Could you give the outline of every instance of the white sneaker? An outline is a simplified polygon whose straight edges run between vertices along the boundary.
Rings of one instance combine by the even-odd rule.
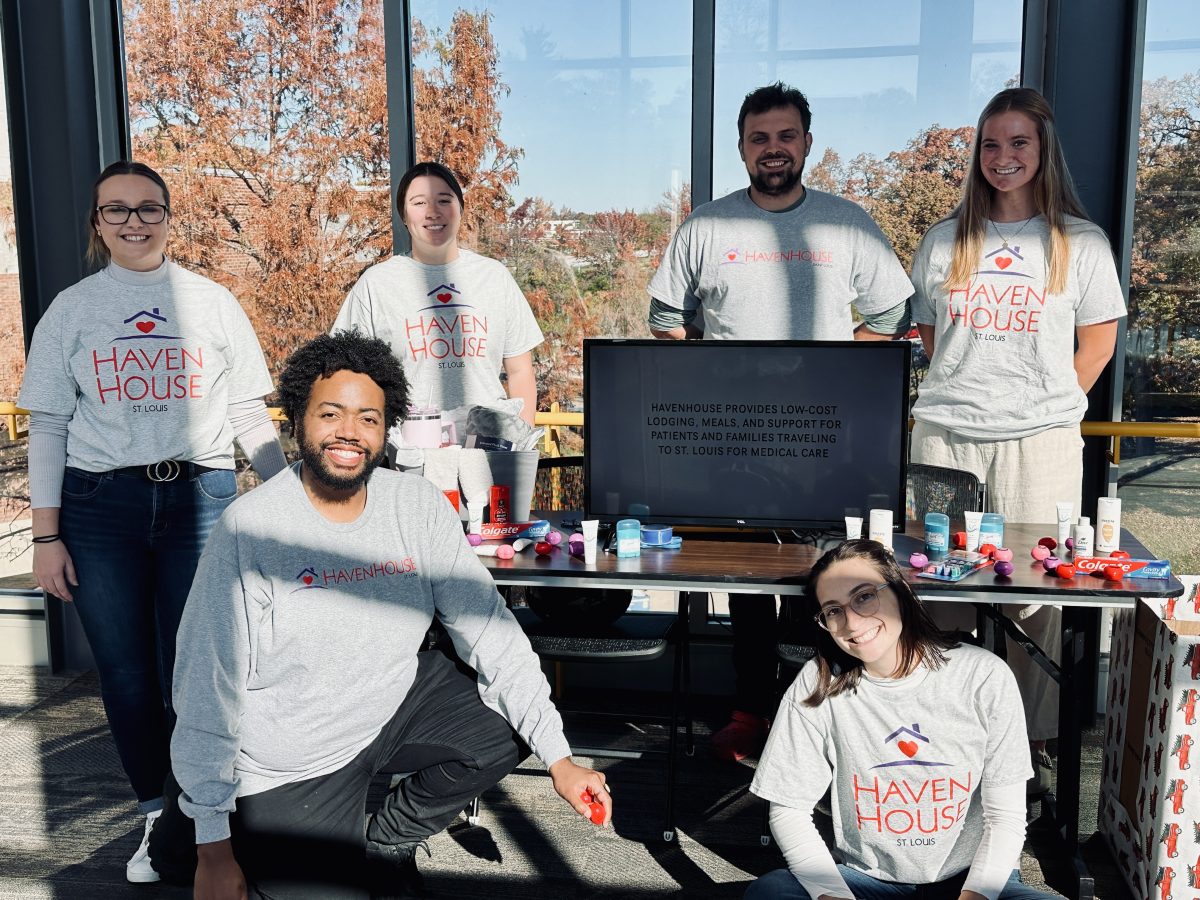
[[[138,849],[126,864],[126,879],[132,883],[151,883],[160,881],[159,873],[151,866],[148,843],[153,824],[162,812],[161,809],[147,814],[143,838]]]

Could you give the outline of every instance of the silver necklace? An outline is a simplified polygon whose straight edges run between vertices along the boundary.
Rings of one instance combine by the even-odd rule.
[[[1003,250],[1011,250],[1009,239],[1006,239],[994,220],[989,220],[1002,243]],[[1036,212],[1026,219],[1012,236],[1011,239],[1015,241],[1019,235],[1029,223],[1038,213]]]

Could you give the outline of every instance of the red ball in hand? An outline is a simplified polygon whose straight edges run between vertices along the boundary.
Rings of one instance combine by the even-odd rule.
[[[596,799],[589,789],[585,789],[581,795],[581,800],[588,806],[590,813],[589,817],[593,824],[599,825],[603,825],[605,817],[605,809],[603,803]]]

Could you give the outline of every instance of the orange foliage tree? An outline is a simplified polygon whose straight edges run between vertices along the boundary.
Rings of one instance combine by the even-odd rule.
[[[135,156],[162,170],[172,188],[174,240],[170,251],[181,264],[201,271],[233,289],[249,312],[273,372],[299,343],[328,328],[346,292],[364,266],[388,256],[391,246],[386,100],[381,0],[233,0],[229,2],[174,3],[169,0],[134,0],[125,4],[128,85]]]
[[[512,201],[507,189],[518,180],[518,163],[524,151],[507,145],[500,137],[500,99],[509,89],[500,81],[497,50],[490,29],[490,12],[474,14],[462,9],[455,12],[448,29],[428,29],[416,18],[412,23],[414,125],[417,161],[436,160],[451,169],[461,181],[467,201],[463,221],[467,237],[473,237],[487,224],[503,223]]]
[[[127,0],[124,7],[130,113],[136,157],[162,170],[172,189],[174,259],[232,288],[247,308],[274,373],[297,345],[329,327],[347,291],[365,267],[389,256],[392,248],[390,180],[382,0],[238,0],[180,3],[169,0]],[[459,12],[446,35],[413,23],[415,51],[430,68],[415,71],[419,156],[441,160],[464,177],[475,219],[503,217],[519,153],[500,142],[496,58],[487,15]]]
[[[909,267],[918,244],[928,229],[951,211],[957,203],[962,183],[969,165],[973,126],[949,129],[934,125],[918,133],[903,150],[894,151],[881,159],[865,153],[845,164],[833,149],[826,149],[821,160],[806,178],[806,183],[818,189],[837,193],[860,204],[869,212],[888,238],[905,268]]]

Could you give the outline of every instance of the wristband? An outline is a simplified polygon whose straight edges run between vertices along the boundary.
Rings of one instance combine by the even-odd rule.
[[[42,544],[55,542],[61,540],[60,534],[54,534],[31,537],[31,542],[37,544]]]

